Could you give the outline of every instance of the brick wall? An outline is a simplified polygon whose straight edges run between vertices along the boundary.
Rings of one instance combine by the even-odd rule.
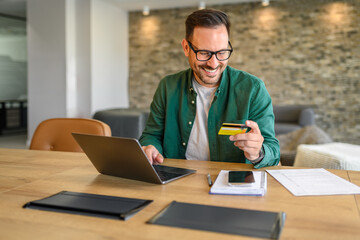
[[[301,104],[312,105],[316,113],[316,123],[336,141],[360,144],[360,1],[356,0],[348,1],[303,0],[299,1],[291,1],[272,1],[270,7],[263,7],[258,3],[212,6],[227,13],[232,23],[231,36],[231,42],[234,48],[234,52],[230,60],[229,65],[256,75],[264,81],[275,105]],[[161,78],[165,76],[188,68],[188,64],[181,47],[181,42],[185,34],[184,22],[186,18],[195,8],[152,11],[150,16],[145,17],[139,12],[130,13],[130,78],[129,83],[130,103],[131,107],[149,107],[155,90]]]

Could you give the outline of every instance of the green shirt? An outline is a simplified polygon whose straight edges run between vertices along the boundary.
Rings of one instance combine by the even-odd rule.
[[[264,156],[262,161],[255,165],[255,168],[259,168],[278,164],[280,159],[280,149],[278,140],[275,138],[274,127],[274,118],[272,102],[263,82],[256,77],[248,73],[227,66],[222,75],[220,84],[217,90],[208,114],[208,131],[210,154],[210,161],[250,163],[245,157],[244,152],[235,146],[233,142],[229,140],[229,136],[217,135],[222,123],[245,123],[246,120],[256,121],[264,138],[263,146]],[[194,90],[192,84],[193,70],[189,69],[173,75],[170,75],[161,80],[157,89],[150,107],[150,114],[145,128],[140,138],[140,142],[142,146],[154,145],[159,152],[166,158],[185,159],[185,152],[196,113],[196,98],[197,94]]]

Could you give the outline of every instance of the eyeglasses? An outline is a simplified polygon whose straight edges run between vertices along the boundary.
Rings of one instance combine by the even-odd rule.
[[[214,51],[204,50],[195,50],[193,47],[192,43],[189,41],[187,41],[191,50],[194,52],[198,61],[207,61],[211,59],[213,55],[215,55],[218,61],[224,61],[230,58],[231,54],[233,51],[232,45],[231,45],[230,41],[228,42],[230,47],[230,49],[226,49],[213,52]]]

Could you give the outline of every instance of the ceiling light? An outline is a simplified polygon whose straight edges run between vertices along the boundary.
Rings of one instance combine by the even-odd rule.
[[[205,1],[200,1],[199,4],[198,9],[201,10],[206,8],[206,4]]]
[[[144,12],[142,12],[144,16],[148,16],[150,13],[150,11],[149,6],[144,6],[143,11]]]
[[[270,0],[262,0],[262,6],[267,7],[265,6],[269,6],[270,2]]]

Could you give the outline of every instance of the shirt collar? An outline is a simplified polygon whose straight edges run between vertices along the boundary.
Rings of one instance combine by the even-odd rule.
[[[226,67],[222,74],[219,87],[218,88],[215,95],[217,95],[222,94],[222,93],[227,85],[227,83],[226,83],[228,79],[227,77],[227,73],[229,66],[226,66]],[[192,82],[193,77],[194,77],[193,71],[190,67],[187,80],[188,78],[188,86],[189,86],[188,90],[191,94],[192,93],[194,92],[194,88]]]

